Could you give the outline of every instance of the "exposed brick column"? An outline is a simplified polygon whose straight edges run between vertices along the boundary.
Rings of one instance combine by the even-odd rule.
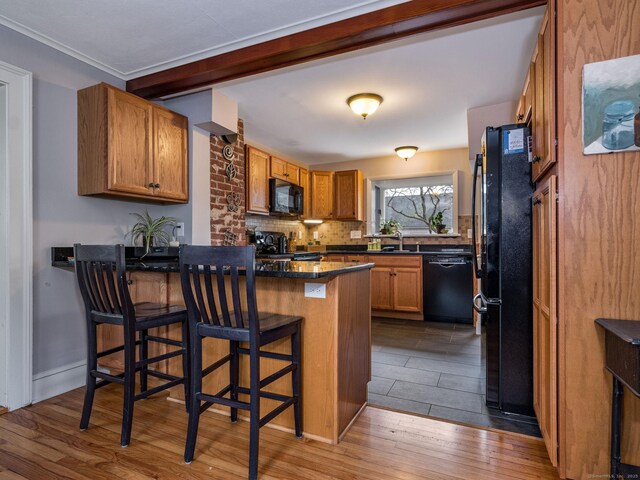
[[[210,211],[211,233],[211,245],[219,246],[224,244],[225,232],[229,231],[236,235],[236,245],[244,245],[246,241],[245,230],[245,153],[243,121],[238,119],[238,139],[234,145],[235,155],[233,162],[236,168],[237,174],[233,180],[229,180],[225,173],[225,166],[228,162],[223,158],[222,151],[225,144],[221,138],[214,136],[210,136]],[[240,199],[240,206],[236,212],[229,211],[227,197],[232,192],[237,193]]]

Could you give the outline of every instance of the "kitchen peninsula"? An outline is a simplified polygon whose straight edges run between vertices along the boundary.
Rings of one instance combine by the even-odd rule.
[[[373,263],[271,261],[258,261],[256,265],[257,302],[259,311],[302,316],[302,378],[303,428],[306,437],[330,443],[338,443],[367,402],[367,385],[371,378],[370,273]],[[140,259],[134,247],[128,247],[127,271],[130,278],[130,293],[134,302],[163,302],[175,304],[184,304],[181,288],[176,249],[166,248]],[[228,353],[228,342],[209,338],[204,345],[205,351],[204,364],[209,364]],[[122,334],[117,327],[103,325],[99,337],[99,349],[104,350],[122,343]],[[204,379],[206,391],[218,391],[228,384],[228,369],[222,368]],[[70,248],[52,248],[53,266],[70,268],[73,264],[67,260],[74,254]],[[293,430],[293,413],[288,410],[268,424],[286,430]],[[267,390],[285,394],[291,394],[289,378],[285,376],[269,386]],[[280,362],[263,357],[261,365],[261,377],[266,377],[281,367]],[[121,359],[116,354],[100,360],[101,365],[112,370],[121,368]],[[289,353],[289,343],[283,339],[264,348],[269,351]],[[248,358],[241,358],[241,384],[248,384]],[[176,374],[181,368],[180,363],[169,362],[158,369]],[[182,387],[171,390],[171,397],[180,400],[184,399]],[[261,411],[270,411],[274,406],[269,399],[262,399]],[[153,332],[180,339],[179,328],[175,331]],[[228,414],[228,409],[220,406],[215,411]]]

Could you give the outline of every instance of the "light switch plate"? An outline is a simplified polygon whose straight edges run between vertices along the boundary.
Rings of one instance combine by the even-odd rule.
[[[177,222],[175,230],[177,238],[178,237],[184,237],[185,235],[185,226],[184,222]]]
[[[467,236],[470,240],[472,237],[472,231],[471,229],[467,229]]]
[[[362,234],[360,230],[354,230],[350,231],[350,238],[353,239],[360,239],[362,238]]]
[[[320,283],[305,283],[305,297],[314,298],[326,298],[326,284]]]

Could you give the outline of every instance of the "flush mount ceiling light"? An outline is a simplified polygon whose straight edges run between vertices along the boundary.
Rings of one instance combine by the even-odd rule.
[[[371,93],[361,93],[352,96],[347,99],[347,103],[354,113],[361,116],[366,120],[367,116],[372,114],[376,111],[384,99],[379,95]]]
[[[406,161],[410,158],[414,156],[418,149],[418,147],[414,146],[402,146],[395,148],[395,150],[396,154],[401,158],[402,158]]]

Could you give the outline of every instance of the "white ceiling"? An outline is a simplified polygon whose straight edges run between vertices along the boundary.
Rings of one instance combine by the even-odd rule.
[[[129,79],[246,46],[401,3],[407,0],[134,0],[1,0],[0,5],[0,23],[21,32],[123,79]]]
[[[467,109],[516,100],[520,94],[533,50],[543,12],[541,7],[463,26],[418,35],[390,43],[217,85],[217,89],[239,103],[239,116],[245,120],[245,135],[251,140],[308,164],[315,164],[385,156],[393,153],[395,147],[406,144],[419,146],[422,151],[447,149],[468,146]],[[361,92],[374,92],[383,96],[384,100],[378,111],[365,121],[351,112],[345,102],[349,96]]]

